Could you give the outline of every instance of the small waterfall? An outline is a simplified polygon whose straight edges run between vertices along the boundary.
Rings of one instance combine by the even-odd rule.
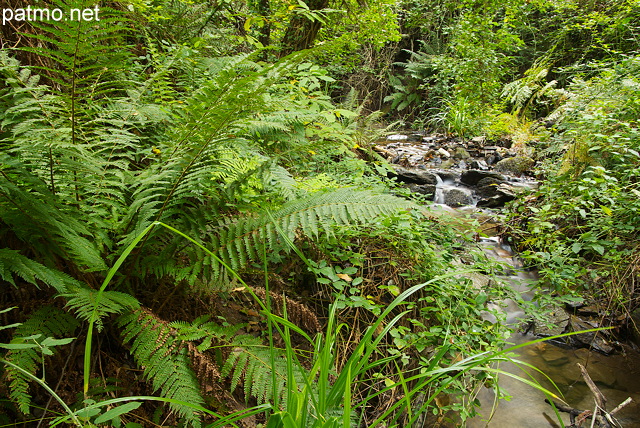
[[[444,191],[444,182],[442,178],[438,174],[434,174],[436,178],[436,187],[434,197],[434,202],[437,204],[445,204]]]

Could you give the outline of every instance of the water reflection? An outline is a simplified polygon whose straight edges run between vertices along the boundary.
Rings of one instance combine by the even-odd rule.
[[[593,397],[580,372],[577,363],[584,365],[595,383],[607,399],[607,410],[611,410],[629,397],[633,399],[632,403],[615,415],[623,428],[640,427],[640,356],[634,352],[624,355],[607,356],[584,349],[565,349],[543,342],[521,348],[515,351],[516,358],[543,371],[551,380],[530,369],[526,370],[546,389],[559,392],[559,396],[570,406],[581,410],[593,410],[595,405]],[[545,394],[515,379],[502,375],[499,380],[500,389],[511,399],[495,401],[495,391],[483,388],[477,396],[482,404],[480,410],[482,416],[468,422],[467,426],[471,428],[541,428],[562,427],[552,407],[545,402]],[[520,263],[513,256],[508,247],[502,246],[496,238],[486,240],[483,244],[488,255],[507,264],[505,279],[527,300],[531,299],[535,278],[532,274],[522,271]],[[523,313],[515,301],[507,301],[503,309],[506,313],[508,322],[514,323]],[[523,377],[527,376],[521,369],[510,363],[503,363],[499,368]],[[533,336],[514,334],[509,341],[515,345],[535,340]],[[570,425],[568,413],[561,413],[562,424]],[[590,426],[590,420],[583,425]]]

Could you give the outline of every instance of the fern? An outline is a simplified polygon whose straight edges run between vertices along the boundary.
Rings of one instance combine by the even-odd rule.
[[[72,316],[56,308],[47,306],[41,308],[34,313],[23,323],[16,328],[13,336],[14,340],[25,341],[21,338],[31,338],[36,341],[41,342],[47,338],[67,336],[72,334],[78,326],[77,320]],[[5,375],[9,383],[10,397],[18,406],[21,412],[28,415],[31,402],[31,397],[29,390],[30,379],[23,373],[11,367],[7,367]],[[42,356],[37,346],[33,348],[17,349],[9,351],[5,356],[6,360],[35,375],[42,363]]]
[[[230,388],[232,392],[242,384],[246,401],[254,397],[260,405],[273,400],[273,379],[272,372],[276,373],[277,384],[275,389],[280,401],[286,396],[286,388],[292,386],[286,384],[287,367],[286,356],[283,350],[265,346],[261,339],[247,334],[239,334],[239,330],[243,325],[229,326],[222,326],[210,321],[207,316],[196,319],[193,323],[174,322],[169,325],[176,329],[176,336],[183,340],[202,342],[195,348],[202,353],[211,348],[219,350],[224,349],[229,350],[224,352],[224,362],[220,371],[215,371],[216,377],[229,377],[231,384]],[[298,385],[304,385],[304,379],[309,375],[298,368],[294,374]],[[271,365],[271,352],[275,352],[275,366]],[[288,304],[303,306],[287,299]]]
[[[221,223],[211,236],[212,246],[221,260],[234,270],[242,269],[252,260],[259,260],[257,250],[264,244],[270,254],[289,250],[287,245],[280,239],[278,228],[292,241],[296,239],[296,234],[300,233],[317,239],[322,231],[329,233],[337,225],[356,223],[365,223],[382,214],[389,214],[412,207],[412,203],[394,196],[347,188],[343,188],[328,192],[318,192],[307,197],[286,203],[280,210],[255,217],[246,217],[235,221]],[[215,260],[209,260],[215,278],[223,274],[223,267]]]
[[[102,318],[109,314],[119,314],[128,311],[137,309],[140,303],[132,296],[128,294],[115,291],[104,291],[100,293],[96,290],[85,287],[75,287],[68,293],[63,293],[62,296],[68,298],[67,306],[75,310],[79,317],[86,321],[90,320],[95,309],[97,317],[95,321],[98,331],[102,331],[103,325]]]
[[[75,280],[69,276],[57,270],[49,268],[20,254],[18,251],[5,248],[0,250],[0,278],[16,286],[14,279],[14,275],[16,275],[28,283],[38,286],[40,281],[53,288],[60,293],[66,292],[69,286],[77,284]]]
[[[160,391],[164,397],[202,406],[204,401],[200,393],[200,386],[194,372],[190,366],[189,350],[180,339],[176,337],[175,331],[166,323],[148,311],[140,310],[120,317],[117,322],[123,329],[122,334],[124,342],[131,342],[131,353],[139,366],[143,368],[144,377],[151,381],[154,390]],[[190,407],[176,403],[170,403],[171,408],[188,421],[191,425],[196,427],[200,426],[200,415]]]

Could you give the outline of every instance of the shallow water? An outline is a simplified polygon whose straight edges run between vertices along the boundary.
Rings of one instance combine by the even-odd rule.
[[[621,426],[627,428],[640,427],[640,358],[636,355],[619,355],[607,356],[584,349],[563,349],[545,342],[520,348],[516,352],[519,359],[540,369],[554,382],[561,394],[557,394],[570,406],[582,410],[593,409],[595,405],[592,394],[582,378],[577,363],[584,365],[595,383],[607,399],[607,409],[611,410],[630,396],[634,401],[615,415]],[[481,408],[482,418],[475,418],[466,425],[471,428],[487,427],[494,428],[548,428],[561,426],[551,406],[545,403],[545,394],[516,380],[503,375],[499,380],[500,387],[509,395],[513,397],[510,401],[500,400],[490,420],[495,395],[493,391],[483,388],[478,397],[483,404]],[[542,375],[534,372],[534,378],[549,390],[556,391],[552,383]],[[517,334],[510,340],[515,344],[531,341],[534,337]],[[524,375],[523,371],[511,364],[503,364],[500,368],[518,375]],[[560,413],[564,425],[570,425],[568,413]]]
[[[555,393],[571,407],[582,410],[593,410],[595,406],[593,396],[581,375],[577,362],[585,366],[591,377],[607,399],[607,410],[611,410],[628,398],[634,401],[615,415],[621,426],[627,428],[640,427],[640,355],[634,351],[624,355],[607,356],[584,349],[565,349],[546,342],[542,342],[514,350],[516,358],[543,371],[549,379],[530,369],[526,369],[543,387]],[[562,425],[550,404],[545,403],[545,394],[528,385],[502,374],[499,379],[499,384],[505,394],[509,395],[511,399],[495,401],[494,390],[483,388],[477,396],[482,404],[479,412],[483,415],[467,423],[469,428],[550,428],[570,425],[568,413],[560,413]],[[535,284],[535,276],[520,269],[520,264],[507,247],[503,246],[495,239],[487,239],[484,243],[486,253],[497,260],[502,261],[508,266],[506,279],[526,300],[531,298],[531,289]],[[514,323],[523,313],[515,302],[509,301],[506,307],[507,320]],[[503,363],[499,368],[522,377],[528,377],[524,371],[511,363]],[[535,340],[533,336],[514,334],[509,341],[515,345]],[[590,426],[590,419],[583,426]]]

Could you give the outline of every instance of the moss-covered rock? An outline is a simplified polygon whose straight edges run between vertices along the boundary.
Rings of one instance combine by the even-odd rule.
[[[509,174],[521,175],[531,170],[535,162],[532,158],[524,156],[517,156],[515,157],[507,158],[500,161],[496,164],[494,169],[497,171]]]

